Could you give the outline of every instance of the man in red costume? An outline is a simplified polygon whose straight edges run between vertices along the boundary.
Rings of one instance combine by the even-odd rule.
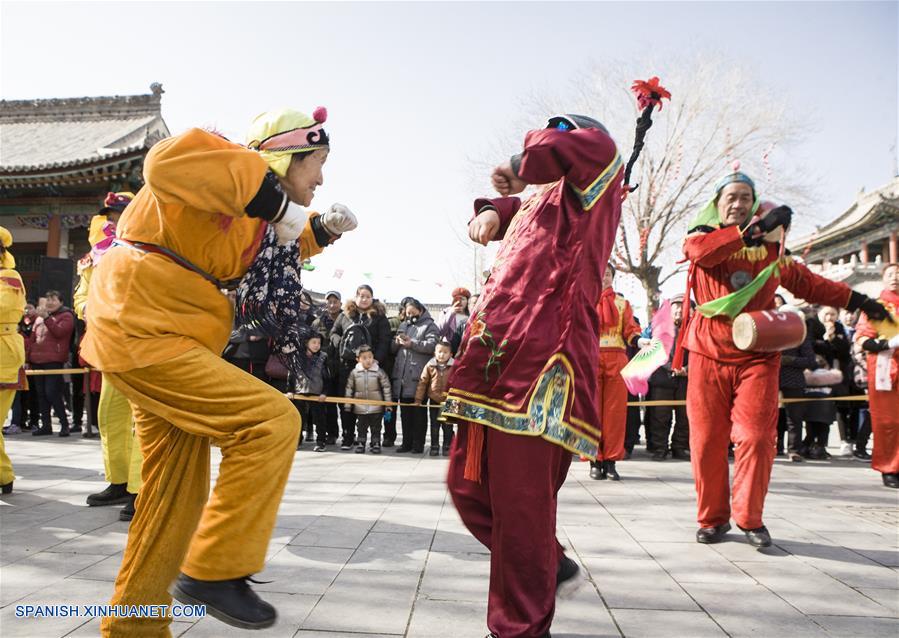
[[[730,528],[731,515],[754,547],[768,547],[772,541],[761,517],[775,454],[780,354],[742,351],[733,345],[732,320],[739,312],[774,309],[774,294],[779,284],[807,302],[863,310],[870,318],[883,319],[888,315],[881,304],[849,289],[846,285],[820,277],[781,252],[782,235],[772,241],[773,233],[789,226],[793,212],[785,205],[773,209],[763,216],[754,216],[760,206],[753,180],[743,173],[735,172],[720,180],[714,197],[691,226],[683,251],[691,263],[687,281],[698,304],[696,316],[686,326],[684,343],[677,346],[690,351],[690,370],[687,394],[691,457],[698,500],[698,529],[696,537],[699,543],[718,543]],[[732,440],[735,445],[733,496],[729,490],[728,446]],[[680,352],[676,353],[672,368],[681,368]]]
[[[627,345],[635,345],[640,336],[641,331],[634,319],[631,306],[627,300],[616,294],[612,286],[615,273],[613,266],[609,263],[603,277],[603,288],[598,306],[600,317],[599,367],[597,397],[601,418],[600,422],[602,431],[600,460],[591,462],[590,477],[596,480],[621,480],[616,468],[616,461],[625,457],[625,438],[627,418],[627,387],[620,373],[628,362],[626,350]]]
[[[868,395],[874,439],[871,467],[881,473],[884,486],[899,489],[899,329],[896,324],[899,320],[899,263],[890,263],[883,270],[884,288],[878,298],[889,311],[893,322],[874,322],[863,316],[857,326],[856,339],[867,353],[868,375]]]

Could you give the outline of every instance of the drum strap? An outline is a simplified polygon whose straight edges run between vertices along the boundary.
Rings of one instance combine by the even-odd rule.
[[[731,319],[735,318],[767,282],[772,275],[779,276],[780,270],[780,260],[778,259],[767,266],[747,285],[732,293],[705,303],[697,307],[696,311],[709,318],[721,315],[726,315]]]

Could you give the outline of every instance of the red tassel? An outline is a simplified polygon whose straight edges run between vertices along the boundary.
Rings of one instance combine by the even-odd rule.
[[[485,440],[485,435],[484,426],[475,423],[467,422],[468,434],[466,457],[466,461],[463,475],[465,479],[481,484],[482,466],[482,459]]]

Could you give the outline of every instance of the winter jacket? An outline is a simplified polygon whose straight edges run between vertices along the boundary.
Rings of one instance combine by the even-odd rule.
[[[330,341],[333,348],[339,352],[340,341],[347,329],[354,323],[360,323],[367,328],[372,341],[371,346],[375,360],[380,363],[386,362],[390,346],[390,327],[387,318],[383,315],[374,311],[363,313],[354,313],[352,317],[345,312],[341,313],[335,321],[330,333]],[[353,366],[344,362],[340,363],[347,369]]]
[[[680,376],[673,376],[671,366],[674,357],[675,349],[672,345],[669,355],[668,361],[652,373],[649,380],[649,384],[654,387],[671,388],[676,388],[685,381],[686,377]],[[641,336],[651,339],[652,335],[651,325],[644,330]],[[689,354],[686,350],[684,353],[683,366],[687,368],[689,361]],[[673,343],[676,343],[681,326],[679,323],[675,328],[674,339]]]
[[[437,362],[436,358],[432,358],[427,364],[421,374],[415,395],[415,403],[423,403],[426,396],[433,403],[441,403],[445,401],[448,390],[448,380],[454,360],[451,357],[444,365]]]
[[[350,398],[371,400],[392,401],[390,382],[387,374],[375,362],[367,371],[359,362],[349,374],[345,391],[345,396]],[[357,415],[380,413],[384,411],[384,406],[366,405],[356,405],[346,407]]]
[[[260,330],[247,326],[237,326],[232,332],[229,338],[229,342],[223,353],[223,358],[229,361],[239,360],[250,361],[264,364],[269,357],[269,348],[268,339]]]
[[[56,363],[66,363],[69,358],[72,339],[75,327],[75,317],[71,310],[65,307],[61,308],[35,324],[31,337],[31,345],[29,350],[30,362],[35,364]]]
[[[418,318],[408,319],[401,324],[398,330],[398,334],[404,334],[412,339],[410,347],[402,347],[396,341],[392,341],[391,348],[397,354],[393,369],[393,394],[400,399],[408,399],[414,397],[423,371],[425,366],[433,356],[438,339],[438,328],[426,309]]]
[[[335,322],[326,310],[313,322],[312,327],[317,332],[322,335],[322,352],[325,352],[327,356],[327,368],[331,379],[338,379],[340,365],[338,349],[331,343],[331,331]],[[338,316],[343,315],[342,311]]]
[[[328,357],[324,352],[318,351],[312,358],[308,366],[300,377],[294,382],[294,392],[298,394],[320,395],[325,393],[326,386],[331,377],[327,361]]]
[[[820,368],[813,371],[804,371],[806,386],[804,393],[807,398],[827,398],[845,395],[845,389],[842,385],[843,377],[842,372],[837,368]],[[836,403],[831,401],[813,401],[806,404],[805,421],[831,424],[836,418],[837,410]]]
[[[780,379],[779,384],[780,389],[804,390],[806,386],[804,370],[816,370],[817,366],[811,335],[807,335],[806,339],[797,347],[784,350],[781,355]]]

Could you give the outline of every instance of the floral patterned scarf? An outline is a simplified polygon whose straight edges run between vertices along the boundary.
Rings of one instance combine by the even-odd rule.
[[[306,312],[300,309],[301,294],[303,290],[300,277],[301,265],[296,242],[286,245],[279,245],[273,227],[269,225],[266,229],[258,252],[248,271],[241,280],[237,290],[236,311],[236,323],[240,326],[250,326],[259,330],[273,341],[272,353],[276,355],[295,380],[305,373],[312,363],[306,358],[304,344],[314,331],[306,322]]]

